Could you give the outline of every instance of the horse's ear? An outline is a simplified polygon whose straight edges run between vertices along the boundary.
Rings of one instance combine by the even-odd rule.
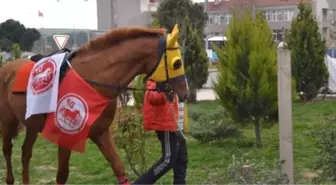
[[[173,30],[172,31],[172,35],[175,34],[177,34],[178,36],[179,31],[178,24],[175,24]]]
[[[170,33],[167,39],[167,47],[174,47],[178,41],[178,35],[179,33],[178,24],[175,24],[175,25],[171,33],[171,35]]]

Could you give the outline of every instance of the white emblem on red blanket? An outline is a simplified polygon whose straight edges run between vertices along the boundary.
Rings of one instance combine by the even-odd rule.
[[[62,97],[59,102],[58,105],[56,112],[56,124],[62,131],[71,135],[76,134],[82,130],[83,129],[88,118],[88,106],[85,100],[77,94],[69,93]]]

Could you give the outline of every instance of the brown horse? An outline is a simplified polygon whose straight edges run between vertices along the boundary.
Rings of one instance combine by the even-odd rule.
[[[181,67],[181,59],[180,50],[177,43],[178,30],[175,26],[173,33],[166,35],[164,29],[134,28],[122,28],[113,30],[98,38],[90,41],[79,49],[73,57],[69,59],[74,70],[84,79],[101,83],[104,85],[91,84],[98,92],[111,100],[110,104],[98,119],[92,125],[89,133],[89,137],[98,147],[112,168],[116,178],[125,177],[125,171],[124,166],[116,152],[116,148],[110,127],[114,117],[116,109],[117,98],[121,91],[115,88],[107,88],[113,85],[121,87],[126,87],[138,74],[146,74],[159,83],[160,75],[168,78],[165,81],[166,93],[169,94],[168,90],[176,92],[181,99],[187,98],[189,92],[185,78],[180,78],[180,80],[171,80],[170,77],[176,77],[179,70],[184,77],[184,70],[183,61]],[[45,114],[31,116],[29,119],[25,120],[26,102],[26,94],[13,94],[11,88],[13,86],[17,72],[20,68],[27,60],[20,59],[6,64],[0,71],[0,115],[3,153],[6,161],[6,184],[14,184],[14,178],[12,170],[11,158],[13,145],[12,140],[18,133],[18,127],[21,123],[25,125],[26,134],[22,148],[22,168],[23,184],[29,184],[29,164],[32,153],[33,147],[38,135],[43,129],[46,117]],[[56,180],[57,184],[65,184],[68,178],[69,170],[69,162],[71,150],[60,147],[58,149],[58,168]],[[159,73],[166,72],[165,74],[158,74],[157,70]]]

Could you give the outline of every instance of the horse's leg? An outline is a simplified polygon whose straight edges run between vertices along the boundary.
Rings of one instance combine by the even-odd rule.
[[[65,184],[68,178],[69,172],[69,162],[71,154],[71,150],[70,150],[66,148],[58,147],[58,168],[56,180],[57,185],[61,184]]]
[[[115,175],[120,183],[127,183],[126,173],[125,170],[124,165],[120,159],[116,151],[116,147],[115,144],[113,136],[112,138],[112,133],[111,129],[108,129],[105,131],[100,135],[96,137],[92,138],[92,139],[98,147],[104,156],[105,158],[110,164],[113,170]]]
[[[2,148],[3,154],[5,158],[6,164],[6,183],[9,184],[14,184],[14,177],[12,169],[12,164],[11,160],[12,150],[13,145],[12,142],[12,138],[16,136],[18,131],[18,123],[17,121],[13,121],[11,122],[2,122],[1,125],[2,144]]]
[[[26,134],[23,145],[22,146],[22,159],[21,157],[22,165],[22,178],[23,184],[29,184],[29,165],[32,154],[33,146],[37,138],[38,134],[38,132],[27,127],[26,132]]]
[[[45,115],[34,115],[28,119],[23,122],[26,127],[26,133],[24,141],[22,147],[22,155],[21,159],[22,165],[22,178],[23,184],[29,184],[30,179],[29,176],[29,167],[31,156],[32,158],[33,147],[36,141],[38,134],[39,131],[40,133],[43,129],[45,121]]]

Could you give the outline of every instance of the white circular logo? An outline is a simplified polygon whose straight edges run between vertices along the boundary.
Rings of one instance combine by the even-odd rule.
[[[64,132],[71,135],[79,133],[84,127],[86,122],[88,118],[88,106],[86,102],[83,98],[76,94],[72,93],[68,93],[62,97],[58,103],[58,104],[55,117],[56,117],[56,126]]]
[[[34,94],[40,94],[45,92],[52,88],[53,82],[55,77],[56,69],[56,64],[54,60],[50,59],[49,59],[45,61],[36,66],[32,72],[32,90]]]

